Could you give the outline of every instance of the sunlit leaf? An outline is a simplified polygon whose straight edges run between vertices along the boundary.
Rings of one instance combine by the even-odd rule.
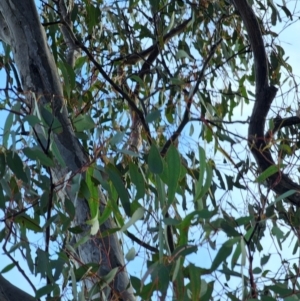
[[[136,254],[135,248],[133,246],[127,253],[125,256],[125,257],[127,261],[131,261],[135,258]]]
[[[139,207],[133,214],[129,221],[121,228],[122,233],[123,232],[128,229],[131,225],[135,224],[136,222],[142,218],[145,212],[145,210],[141,207]]]

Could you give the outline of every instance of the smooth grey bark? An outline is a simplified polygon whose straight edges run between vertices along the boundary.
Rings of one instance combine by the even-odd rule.
[[[54,116],[58,119],[62,126],[62,133],[53,136],[54,140],[65,163],[65,167],[56,166],[52,171],[53,177],[58,181],[65,179],[68,172],[79,173],[83,166],[88,166],[89,159],[75,135],[68,117],[67,111],[64,105],[62,87],[54,60],[47,44],[46,35],[40,22],[36,7],[33,0],[0,0],[0,38],[11,46],[26,97],[29,102],[38,99],[39,106],[50,104]],[[85,243],[78,247],[79,258],[84,264],[91,263],[100,263],[99,276],[105,276],[112,269],[117,267],[118,271],[111,286],[112,290],[107,288],[104,292],[109,299],[118,300],[135,300],[126,269],[124,263],[124,258],[118,238],[116,234],[101,239],[101,232],[115,227],[112,219],[108,219],[101,227],[99,234],[92,237]],[[89,217],[89,207],[87,201],[83,199],[77,199],[75,204],[76,212],[74,223],[83,229],[85,233],[76,235],[77,241],[89,232],[89,227],[86,223]],[[86,279],[85,284],[88,291],[96,283],[97,279]],[[4,301],[30,300],[25,292],[24,295],[15,299],[4,299]],[[7,287],[7,283],[4,278],[0,276],[0,287]],[[103,194],[100,201],[100,210],[104,210],[105,204]],[[65,190],[66,196],[72,200],[71,191]],[[8,290],[12,291],[14,287],[11,285]]]

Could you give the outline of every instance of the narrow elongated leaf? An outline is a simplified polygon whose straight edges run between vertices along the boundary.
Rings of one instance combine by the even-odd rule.
[[[203,186],[203,182],[205,170],[206,164],[206,158],[205,151],[200,145],[199,148],[199,155],[200,169],[199,174],[198,185],[202,187]]]
[[[260,183],[264,182],[267,178],[278,172],[279,172],[280,168],[280,167],[284,167],[282,166],[273,165],[269,167],[258,176],[255,181],[259,183]]]
[[[232,251],[232,246],[224,244],[220,247],[220,248],[217,254],[212,263],[211,270],[211,271],[215,271],[219,266],[222,262],[224,262],[231,253]]]
[[[19,156],[16,152],[8,151],[6,154],[6,160],[7,164],[12,171],[16,176],[19,179],[25,182],[26,183],[28,183],[28,179],[23,167],[23,163]]]
[[[6,165],[5,154],[1,152],[0,153],[0,178],[2,178],[4,176],[5,172]]]
[[[286,192],[276,198],[274,202],[277,202],[290,196],[296,193],[298,191],[294,190],[290,190]]]
[[[148,159],[148,163],[149,169],[152,173],[157,174],[159,174],[163,172],[163,164],[160,153],[154,144],[152,144],[149,152]]]
[[[192,295],[191,300],[199,300],[201,285],[201,276],[200,269],[195,266],[196,265],[190,264],[188,270],[189,270],[190,282],[190,286]]]
[[[178,152],[176,148],[172,145],[171,146],[166,156],[167,166],[167,171],[168,199],[168,204],[170,205],[174,201],[176,190],[177,190],[178,182],[180,174],[180,157]]]
[[[142,175],[139,171],[137,165],[136,165],[131,162],[129,164],[129,171],[131,180],[136,187],[137,192],[135,198],[137,200],[144,197],[145,193],[145,183],[144,179]]]
[[[117,171],[113,165],[109,164],[106,166],[106,170],[109,176],[109,178],[112,182],[115,188],[118,193],[120,199],[125,212],[127,216],[131,216],[130,204],[129,197],[128,193],[124,185],[123,181],[120,176],[118,171]]]
[[[241,245],[239,244],[237,244],[234,252],[231,259],[231,267],[232,271],[233,269],[236,265],[241,254]]]
[[[14,114],[11,112],[10,112],[7,117],[5,122],[3,134],[3,142],[2,142],[4,147],[7,148],[8,148],[8,141],[11,131],[12,126],[13,124]]]
[[[36,291],[36,298],[39,298],[45,295],[50,294],[53,290],[53,285],[47,285],[41,288]]]
[[[27,229],[32,230],[35,232],[42,232],[42,229],[36,221],[27,215],[23,214],[21,215],[17,215],[14,220],[18,223],[23,226]]]
[[[176,54],[176,59],[187,58],[193,60],[194,60],[186,51],[182,50],[178,50]]]
[[[75,127],[76,131],[81,132],[92,129],[95,127],[95,124],[93,120],[90,115],[78,115],[73,121],[73,123]]]
[[[133,214],[129,221],[121,228],[121,231],[124,232],[126,230],[137,221],[141,219],[143,217],[145,210],[141,207],[139,207]]]
[[[11,263],[7,265],[0,271],[1,274],[3,274],[11,270],[15,267],[15,263]]]
[[[31,148],[27,147],[23,149],[23,153],[30,159],[33,160],[39,160],[41,164],[47,167],[53,167],[54,165],[52,158],[48,157],[45,153],[40,150],[36,148]]]
[[[156,187],[158,195],[158,199],[160,204],[160,208],[164,208],[165,204],[166,204],[166,200],[165,189],[164,184],[158,175],[157,174],[155,178],[156,180]],[[158,207],[158,206],[156,206],[155,208],[157,211]]]
[[[97,187],[92,179],[94,171],[94,167],[92,166],[91,166],[87,169],[86,174],[86,182],[89,192],[89,197],[87,200],[89,204],[90,209],[91,219],[97,218],[98,220],[99,212],[99,198],[98,187]]]
[[[213,175],[212,169],[209,164],[206,163],[205,166],[206,174],[206,178],[205,183],[203,187],[198,186],[199,185],[199,181],[197,184],[198,189],[197,188],[196,199],[197,200],[203,197],[208,191],[212,183],[212,179]],[[203,168],[204,170],[204,167]]]
[[[104,210],[101,214],[98,220],[99,220],[99,225],[102,225],[108,218],[111,215],[112,211],[111,200],[108,200],[107,205],[106,205]]]

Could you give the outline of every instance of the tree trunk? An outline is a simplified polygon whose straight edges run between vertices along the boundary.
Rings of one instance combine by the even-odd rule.
[[[58,119],[62,126],[62,132],[58,134],[52,134],[61,156],[66,166],[57,166],[52,169],[53,178],[57,181],[63,180],[70,171],[74,174],[81,172],[89,163],[89,159],[78,140],[75,136],[64,104],[62,87],[53,57],[49,50],[44,30],[40,22],[36,7],[33,0],[1,0],[0,5],[0,37],[3,41],[11,46],[21,80],[23,90],[28,102],[34,105],[36,100],[40,107],[50,104],[54,116]],[[100,279],[117,266],[118,272],[110,286],[104,291],[109,299],[135,300],[124,264],[124,258],[118,238],[116,234],[101,238],[101,232],[115,227],[112,219],[108,219],[101,227],[100,232],[78,247],[78,254],[82,264],[95,263],[100,264],[99,273]],[[89,205],[85,199],[77,199],[75,204],[76,212],[74,223],[83,229],[84,233],[76,235],[77,241],[88,233],[90,227],[85,223],[89,218]],[[29,295],[10,285],[4,278],[0,276],[0,288],[7,291],[0,296],[4,301],[32,300]],[[85,284],[88,291],[96,283],[97,279],[86,279]],[[105,200],[102,195],[100,211],[105,207]],[[72,200],[71,191],[66,191],[66,197]]]

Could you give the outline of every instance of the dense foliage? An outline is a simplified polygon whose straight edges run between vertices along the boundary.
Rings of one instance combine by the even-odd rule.
[[[254,34],[263,39],[264,49],[256,49],[240,7],[228,1],[173,1],[161,0],[99,1],[44,0],[38,3],[37,10],[46,35],[45,39],[56,64],[59,77],[64,97],[29,85],[20,71],[22,67],[15,58],[16,47],[4,40],[5,30],[2,26],[1,67],[6,79],[1,85],[1,108],[6,119],[3,128],[0,155],[0,237],[5,257],[12,261],[1,273],[21,265],[14,256],[16,249],[23,256],[32,274],[42,278],[44,286],[35,289],[37,299],[46,295],[57,300],[84,300],[84,295],[91,300],[99,290],[105,292],[107,300],[122,300],[113,282],[120,270],[127,270],[137,300],[292,300],[299,300],[299,239],[300,227],[297,177],[299,151],[298,82],[280,38],[281,31],[298,21],[297,2],[249,1],[258,20]],[[110,250],[108,236],[118,233],[125,260],[125,267],[112,263],[111,268],[97,274],[101,261],[86,262],[76,250],[96,237],[100,240],[93,248]],[[80,143],[86,159],[77,170],[69,168],[68,156],[62,155],[57,144],[60,136],[69,141],[59,114],[65,108],[75,136]],[[277,98],[268,100],[266,130],[264,116],[252,112],[253,105],[258,106],[260,94],[259,82],[263,80],[264,73],[258,73],[260,59],[264,60],[264,50],[268,61],[266,73],[269,79],[261,86],[269,88],[278,87]],[[89,231],[77,220],[78,199],[85,199],[90,207],[86,215]],[[257,117],[264,124],[254,134],[262,132],[264,136],[248,135],[248,125]],[[30,71],[42,82],[47,81],[32,64]],[[100,227],[112,217],[114,221],[104,232]],[[1,9],[0,25],[9,18]],[[41,237],[38,244],[32,241],[33,233]],[[33,286],[30,276],[23,274]]]

